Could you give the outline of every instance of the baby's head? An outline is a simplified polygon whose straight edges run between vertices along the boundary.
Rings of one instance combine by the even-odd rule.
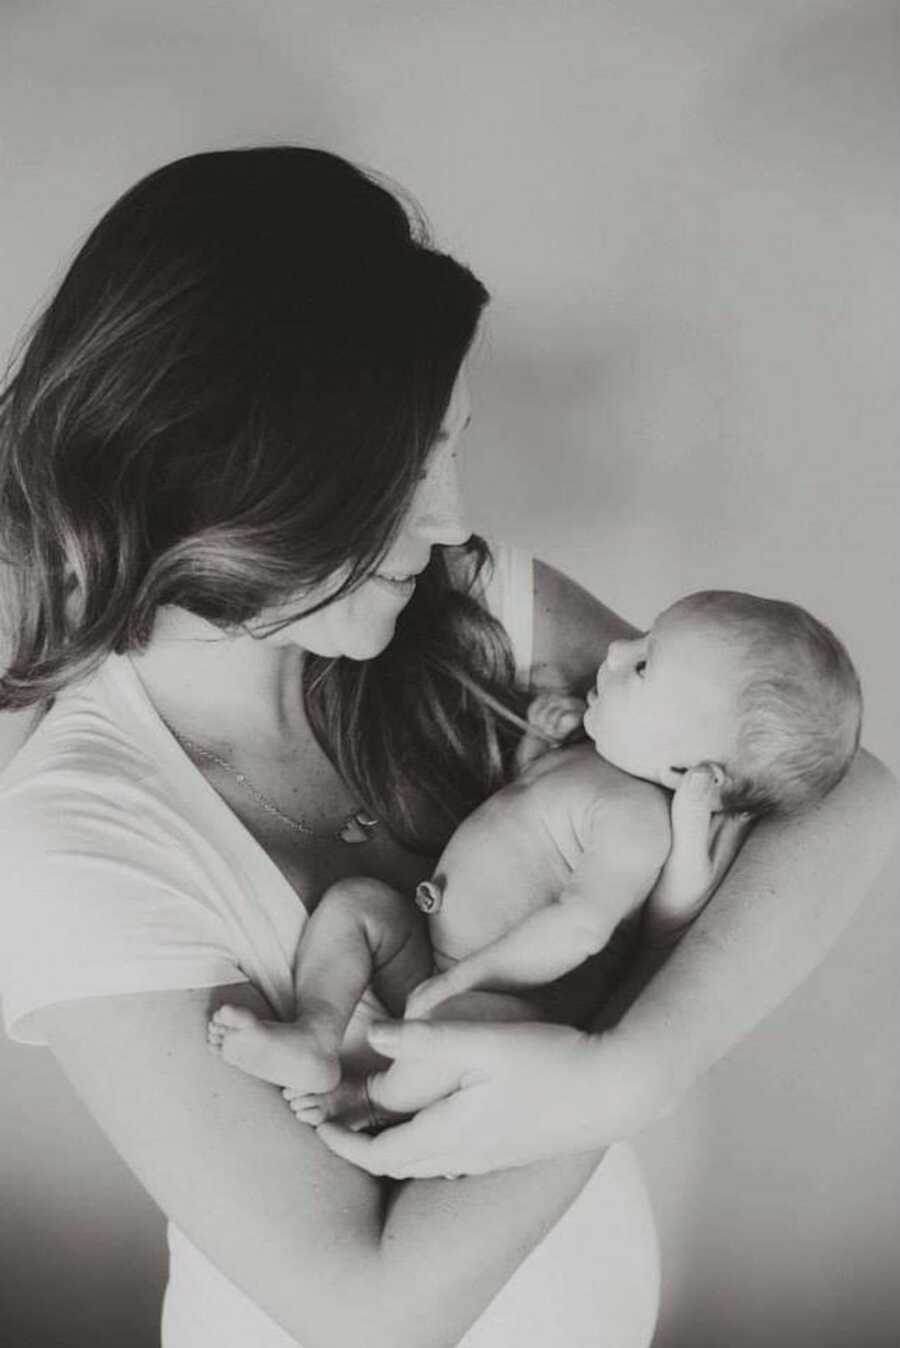
[[[844,775],[858,747],[862,705],[859,681],[845,648],[826,627],[796,605],[729,591],[706,591],[683,598],[662,613],[645,635],[612,643],[589,699],[583,727],[605,759],[628,772],[675,790],[684,771],[705,762],[714,768],[722,810],[786,814],[823,797]]]

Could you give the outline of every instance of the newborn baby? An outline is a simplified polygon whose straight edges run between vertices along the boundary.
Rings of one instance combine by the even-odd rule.
[[[301,939],[297,971],[298,1019],[293,1023],[263,1022],[247,1009],[222,1006],[210,1023],[210,1044],[232,1064],[284,1087],[296,1116],[315,1125],[339,1108],[340,1046],[355,1005],[369,983],[392,1014],[423,1017],[449,997],[474,988],[518,992],[553,982],[603,948],[618,925],[648,902],[644,922],[671,935],[692,921],[704,900],[659,899],[651,893],[670,846],[668,791],[674,791],[680,833],[696,828],[706,838],[712,814],[723,811],[758,815],[793,812],[823,797],[844,775],[858,747],[861,716],[860,683],[843,645],[823,625],[795,605],[728,591],[708,591],[675,602],[642,637],[612,642],[586,702],[555,693],[539,695],[528,708],[531,730],[518,749],[519,775],[471,814],[452,835],[431,878],[418,886],[415,904],[427,915],[428,932],[408,899],[376,879],[341,880],[324,894]],[[591,742],[549,749],[581,725]]]

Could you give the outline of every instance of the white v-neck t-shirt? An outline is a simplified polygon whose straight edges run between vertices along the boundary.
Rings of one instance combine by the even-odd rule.
[[[129,658],[111,655],[91,678],[64,692],[0,778],[0,848],[5,874],[0,904],[0,985],[7,1033],[23,1042],[42,1043],[32,1017],[39,1008],[85,997],[253,982],[281,1018],[294,1016],[293,963],[307,914],[285,877],[183,752],[154,709]],[[614,1147],[565,1216],[515,1273],[462,1341],[466,1348],[595,1348],[645,1348],[652,1335],[659,1290],[655,1233],[646,1195],[631,1149]],[[170,1277],[163,1314],[163,1348],[296,1348],[296,1344],[170,1223]],[[531,666],[533,611],[531,559],[517,550],[499,546],[483,598],[509,632],[520,680]],[[357,1045],[378,1005],[367,993],[347,1034]]]

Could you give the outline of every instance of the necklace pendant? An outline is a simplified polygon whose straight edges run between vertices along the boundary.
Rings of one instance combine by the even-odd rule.
[[[378,820],[365,814],[361,809],[352,815],[345,821],[338,835],[341,841],[350,844],[360,844],[368,841],[378,824]]]

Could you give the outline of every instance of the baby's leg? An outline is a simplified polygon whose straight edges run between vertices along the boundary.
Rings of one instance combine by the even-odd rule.
[[[263,1079],[292,1088],[291,1097],[317,1095],[334,1089],[341,1077],[339,1053],[346,1027],[360,996],[371,981],[393,1012],[402,1012],[407,992],[431,970],[430,951],[424,925],[413,905],[381,881],[365,878],[341,880],[326,892],[310,919],[300,944],[297,969],[298,1019],[292,1023],[262,1020],[245,1008],[224,1006],[213,1016],[209,1030],[210,1043],[229,1063]]]

